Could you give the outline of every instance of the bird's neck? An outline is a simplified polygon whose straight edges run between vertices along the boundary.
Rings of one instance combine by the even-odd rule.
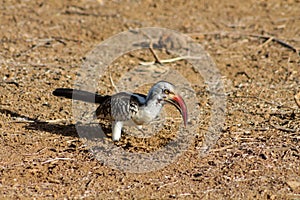
[[[157,95],[148,94],[148,95],[145,100],[142,104],[144,104],[140,107],[139,111],[134,118],[134,120],[136,123],[137,124],[141,124],[148,123],[154,120],[159,114],[163,106],[162,102],[161,102],[157,96]]]
[[[143,113],[146,118],[148,118],[149,121],[151,121],[156,118],[159,114],[163,106],[163,102],[161,100],[158,96],[159,95],[152,94],[154,93],[149,93],[146,99],[143,109]]]
[[[151,112],[156,116],[159,114],[163,106],[162,101],[160,99],[156,98],[149,98],[151,99],[147,99],[145,103],[145,109],[150,111]]]

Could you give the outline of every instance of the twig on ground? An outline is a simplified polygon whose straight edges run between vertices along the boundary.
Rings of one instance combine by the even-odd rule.
[[[68,120],[66,119],[56,119],[52,120],[45,120],[44,122],[52,124],[50,123],[60,123],[65,122]]]
[[[80,11],[67,10],[62,13],[63,14],[68,15],[72,15],[87,16],[91,16],[98,17],[102,15],[97,13],[92,13],[81,11]]]
[[[227,145],[229,146],[225,146],[217,149],[212,149],[211,152],[217,152],[222,151],[228,149],[229,149],[235,146],[236,145]]]
[[[14,120],[12,121],[9,122],[11,123],[31,123],[36,122],[38,121],[25,117],[13,117]]]
[[[111,84],[114,88],[117,93],[119,92],[119,91],[116,85],[115,85],[111,75],[110,73],[110,80]]]
[[[82,43],[83,41],[76,39],[64,37],[51,36],[53,37],[50,37],[61,43],[65,45],[68,44],[64,41],[69,41]]]
[[[298,56],[300,56],[299,51],[299,50],[286,42],[276,38],[272,36],[259,35],[253,34],[249,34],[250,37],[254,37],[264,39],[267,41],[262,45],[264,45],[272,41],[273,41],[295,52],[295,54],[296,52]]]
[[[215,32],[197,33],[192,33],[188,34],[189,36],[194,37],[198,35],[204,35],[202,36],[211,35],[220,35],[229,36],[231,35],[244,36],[257,37],[255,38],[265,39],[266,41],[266,42],[260,46],[263,46],[267,44],[272,41],[273,41],[291,50],[297,54],[299,57],[300,55],[300,49],[293,46],[284,41],[279,39],[272,36],[261,35],[257,34],[251,34],[240,32],[234,32],[222,31],[219,31]]]
[[[200,57],[186,56],[181,56],[179,57],[172,58],[170,59],[160,60],[160,62],[161,64],[166,63],[176,62],[176,61],[188,59],[200,59]],[[146,65],[144,66],[151,65],[152,65],[156,63],[157,62],[153,61],[151,62],[140,62],[141,65]]]
[[[189,193],[182,193],[180,194],[176,195],[178,196],[191,196],[193,194]]]
[[[152,54],[155,59],[155,61],[149,62],[140,62],[141,65],[146,65],[144,66],[151,65],[158,63],[162,65],[164,63],[168,63],[175,62],[180,60],[189,59],[201,59],[200,57],[186,56],[181,56],[169,59],[161,60],[156,53],[153,48],[153,41],[151,37],[147,34],[143,32],[141,33],[150,40],[149,47],[150,50]]]
[[[41,152],[49,148],[47,147],[45,147],[41,149],[34,153],[30,154],[21,154],[24,156],[31,156],[40,154]]]
[[[167,183],[166,183],[162,185],[159,186],[157,190],[159,190],[164,187],[170,185],[176,184],[178,181],[173,182]]]
[[[67,158],[53,158],[55,159],[50,159],[45,161],[41,163],[42,165],[48,163],[55,162],[53,161],[66,160],[73,160],[75,159]]]
[[[269,122],[270,126],[278,130],[286,132],[290,132],[295,133],[297,130],[296,129],[288,128],[282,126],[276,125],[271,122],[271,119]]]
[[[151,37],[147,34],[143,32],[141,33],[148,38],[150,40],[149,47],[150,50],[155,59],[155,62],[153,63],[158,63],[162,65],[162,64],[158,56],[154,50],[153,47],[153,41]]]
[[[155,63],[158,63],[162,65],[162,64],[158,56],[154,50],[153,47],[153,42],[151,39],[149,46],[149,48],[155,59]]]
[[[259,46],[261,48],[266,45],[270,43],[270,41],[271,43],[274,38],[275,37],[273,37],[269,37],[271,38],[267,39],[264,43]]]
[[[4,81],[0,82],[0,84],[4,83],[5,84],[12,84],[18,87],[19,87],[19,83],[15,81]]]
[[[275,125],[271,123],[270,124],[271,126],[276,129],[282,131],[286,132],[290,132],[294,133],[297,131],[295,129],[287,128],[281,126]]]

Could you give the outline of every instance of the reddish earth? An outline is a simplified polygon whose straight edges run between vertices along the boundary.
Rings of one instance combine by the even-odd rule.
[[[300,91],[300,56],[294,51],[300,48],[300,0],[249,1],[245,2],[237,1],[101,1],[85,0],[75,1],[8,1],[2,0],[0,6],[0,50],[0,132],[0,199],[69,199],[210,199],[300,199],[300,110],[294,100],[294,95]],[[191,145],[182,155],[171,164],[162,169],[146,173],[130,173],[113,169],[95,159],[84,144],[84,139],[78,137],[72,116],[72,104],[70,100],[55,98],[51,93],[56,87],[73,87],[79,69],[86,54],[102,41],[120,32],[140,27],[164,27],[189,35],[205,48],[214,60],[226,83],[226,123],[218,141],[204,157],[199,158],[199,150],[203,143],[210,118],[211,105],[208,99],[209,94],[204,83],[193,70],[182,71],[196,92],[200,111],[198,128]],[[170,127],[165,133],[144,141],[125,134],[117,145],[129,152],[146,152],[155,151],[173,139],[176,135]],[[127,55],[115,61],[113,65],[117,70],[111,71],[112,77],[115,81],[132,66],[142,61],[152,61],[154,57],[146,50]],[[115,91],[106,74],[102,79],[98,91],[103,94],[110,94]],[[187,64],[181,60],[176,66],[174,62],[167,66],[174,67]],[[144,92],[149,88],[140,88]]]

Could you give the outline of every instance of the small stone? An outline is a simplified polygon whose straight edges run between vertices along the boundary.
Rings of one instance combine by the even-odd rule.
[[[9,52],[15,52],[15,48],[11,47],[9,47],[8,51],[9,49]]]

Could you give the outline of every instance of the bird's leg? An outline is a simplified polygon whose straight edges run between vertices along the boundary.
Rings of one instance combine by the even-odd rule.
[[[121,136],[122,126],[123,128],[123,122],[121,121],[116,121],[112,123],[112,140],[115,141],[119,141]]]

